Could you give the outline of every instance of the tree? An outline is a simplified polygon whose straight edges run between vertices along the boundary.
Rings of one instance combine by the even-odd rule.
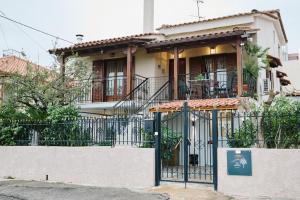
[[[88,91],[83,88],[88,87],[88,82],[82,80],[91,77],[87,72],[87,64],[75,55],[69,58],[65,67],[65,73],[63,74],[58,72],[58,66],[56,65],[49,69],[35,66],[28,64],[26,74],[12,74],[5,83],[6,90],[8,93],[8,98],[6,103],[16,108],[25,112],[30,118],[43,120],[49,116],[49,110],[59,107],[73,106],[80,95],[82,95],[82,91]]]

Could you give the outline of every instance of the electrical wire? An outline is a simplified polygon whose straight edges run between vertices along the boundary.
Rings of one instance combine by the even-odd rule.
[[[0,15],[0,17],[10,21],[12,22],[20,25],[33,30],[38,32],[49,36],[63,41],[67,42],[71,44],[75,44],[74,43],[68,40],[62,38],[58,36],[56,36],[52,34],[46,32],[33,27],[17,21],[15,20],[2,15]]]
[[[0,23],[0,30],[2,34],[3,38],[4,41],[7,49],[9,49],[8,43],[6,37],[5,33]]]

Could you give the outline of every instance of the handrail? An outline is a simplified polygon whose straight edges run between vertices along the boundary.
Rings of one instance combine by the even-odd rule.
[[[144,83],[148,81],[148,78],[145,79],[145,80],[133,89],[130,93],[125,96],[117,103],[113,106],[113,109],[117,108],[117,106],[120,106],[118,105],[122,103],[132,96],[133,93],[141,87]]]
[[[170,80],[168,80],[152,95],[149,99],[149,100],[137,109],[136,113],[140,112],[142,108],[144,108],[151,104],[155,99],[157,97],[161,94],[166,87],[167,86],[170,84]]]

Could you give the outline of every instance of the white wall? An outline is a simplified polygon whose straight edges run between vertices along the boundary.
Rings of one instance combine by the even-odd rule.
[[[248,24],[254,22],[253,16],[241,16],[239,17],[227,18],[211,21],[204,22],[200,23],[193,23],[182,26],[178,26],[174,27],[160,29],[159,32],[164,34],[167,35],[172,35],[181,34],[185,33],[196,32],[200,30],[206,30],[220,28],[224,29],[224,27],[228,27],[242,25]]]
[[[290,91],[289,92],[293,91],[293,89],[300,90],[300,81],[299,77],[300,67],[300,62],[299,60],[296,60],[292,61],[288,61],[283,63],[283,67],[279,70],[287,73],[287,79],[291,81],[291,85],[287,87],[284,87],[284,91],[286,92]]]
[[[251,150],[252,154],[252,176],[231,176],[227,175],[227,150],[233,150],[235,149],[218,148],[218,191],[230,195],[237,195],[255,197],[262,196],[266,197],[289,198],[300,198],[300,172],[299,168],[300,164],[300,149],[261,149],[253,148],[244,150]]]
[[[155,171],[155,156],[154,149],[121,147],[55,147],[20,147],[16,146],[10,147],[0,146],[0,177],[11,176],[18,179],[29,180],[45,180],[45,176],[49,175],[49,181],[61,182],[85,185],[112,187],[149,187],[154,185]]]

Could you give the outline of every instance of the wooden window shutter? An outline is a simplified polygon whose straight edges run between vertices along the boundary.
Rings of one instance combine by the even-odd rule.
[[[205,68],[203,64],[203,59],[200,57],[193,57],[192,59],[191,57],[189,61],[190,65],[190,78],[191,80],[195,79],[195,77],[201,73],[204,73],[205,72]]]
[[[93,70],[92,89],[92,102],[101,102],[105,100],[104,98],[105,94],[104,96],[105,90],[104,92],[105,84],[105,78],[104,65],[104,61],[100,60],[102,61],[95,61],[93,64]]]

